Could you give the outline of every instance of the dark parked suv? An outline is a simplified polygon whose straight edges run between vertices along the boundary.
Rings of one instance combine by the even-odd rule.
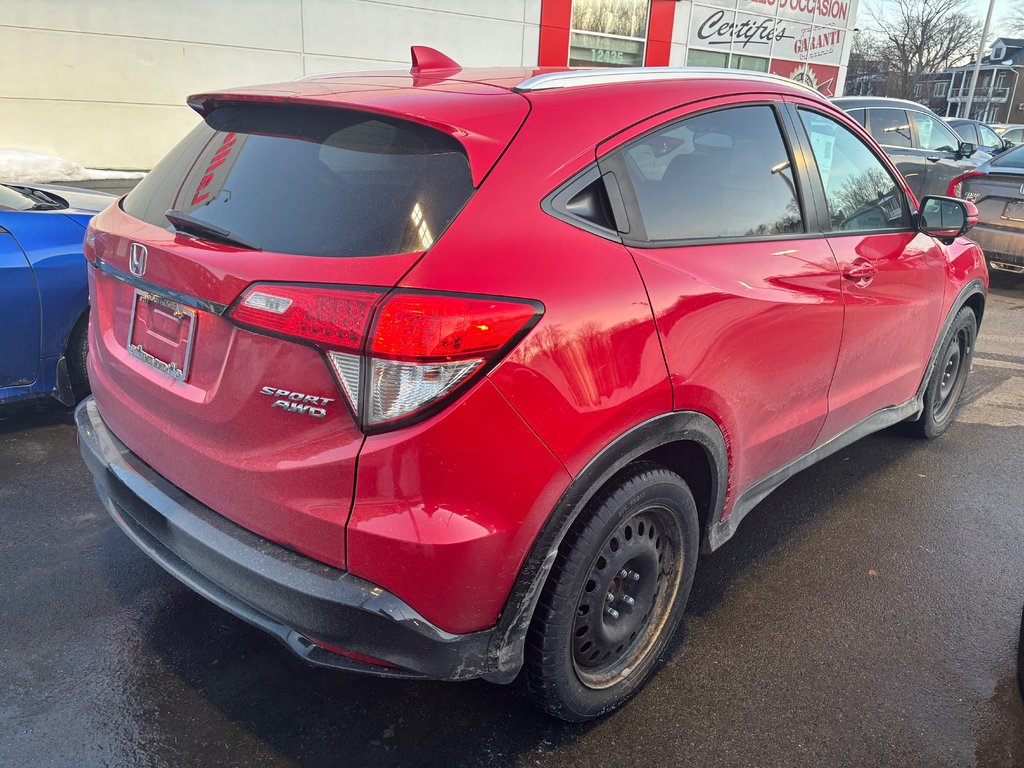
[[[935,438],[953,423],[985,305],[988,275],[978,246],[960,236],[973,224],[974,205],[949,198],[925,198],[915,211],[901,175],[860,126],[814,91],[781,78],[727,70],[655,69],[583,71],[465,70],[433,50],[416,49],[412,71],[329,75],[275,85],[207,93],[189,99],[203,120],[129,195],[97,216],[86,239],[92,307],[90,373],[94,395],[75,411],[81,449],[106,508],[128,537],[174,576],[316,665],[395,677],[510,682],[519,677],[538,704],[559,717],[578,721],[609,711],[634,694],[651,675],[681,623],[700,554],[722,547],[754,505],[798,471],[875,430],[902,422],[919,437]]]
[[[868,97],[844,97],[833,99],[833,103],[846,111],[865,128],[894,161],[907,180],[917,199],[927,195],[946,195],[951,181],[990,159],[990,155],[977,149],[973,143],[963,141],[937,114],[918,103],[896,99]]]

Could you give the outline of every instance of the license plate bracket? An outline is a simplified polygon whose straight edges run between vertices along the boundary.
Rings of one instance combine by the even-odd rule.
[[[133,296],[127,346],[127,350],[132,356],[179,381],[186,381],[189,373],[197,322],[197,316],[195,310],[147,291],[136,289]]]
[[[1006,204],[1001,218],[1005,220],[1024,222],[1024,200],[1009,201]]]

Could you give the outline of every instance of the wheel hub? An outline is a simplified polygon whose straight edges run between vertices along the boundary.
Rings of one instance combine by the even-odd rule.
[[[604,678],[614,674],[618,668],[629,668],[639,661],[650,644],[651,625],[657,625],[667,589],[675,589],[672,579],[679,567],[678,544],[671,529],[659,515],[646,511],[635,514],[619,525],[606,540],[589,574],[577,608],[573,633],[573,659],[582,678]]]

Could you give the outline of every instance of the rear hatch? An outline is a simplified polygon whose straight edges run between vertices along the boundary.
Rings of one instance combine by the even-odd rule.
[[[364,436],[346,395],[344,355],[329,356],[330,331],[294,313],[305,304],[357,323],[377,297],[393,286],[453,220],[491,164],[526,116],[525,99],[500,89],[502,107],[490,110],[487,136],[470,130],[493,156],[481,161],[467,143],[453,138],[460,99],[436,100],[405,87],[376,92],[363,86],[357,98],[330,97],[322,106],[313,99],[235,99],[230,93],[202,97],[205,120],[122,201],[95,218],[88,244],[93,314],[91,376],[97,406],[112,431],[157,472],[218,513],[271,540],[338,567],[345,567],[344,531],[353,495],[356,461]],[[240,322],[245,315],[282,313],[280,326]],[[388,105],[415,103],[422,105],[412,120]],[[440,105],[444,114],[431,114],[431,103]],[[331,298],[340,286],[346,300]],[[468,93],[461,101],[476,106]]]

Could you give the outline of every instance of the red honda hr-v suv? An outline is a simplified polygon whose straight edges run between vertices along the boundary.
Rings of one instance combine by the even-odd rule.
[[[80,447],[107,510],[139,548],[184,583],[317,665],[405,678],[519,680],[544,709],[567,720],[589,719],[624,702],[647,680],[682,619],[699,555],[722,547],[751,508],[794,473],[869,433],[899,422],[928,438],[949,426],[964,387],[988,286],[983,254],[962,235],[975,220],[974,206],[951,198],[915,200],[892,163],[857,123],[809,89],[779,78],[737,71],[663,68],[589,71],[466,70],[431,49],[416,48],[411,71],[316,76],[289,83],[200,94],[188,101],[204,119],[131,193],[95,218],[87,237],[92,310],[89,370],[94,395],[76,410]]]

